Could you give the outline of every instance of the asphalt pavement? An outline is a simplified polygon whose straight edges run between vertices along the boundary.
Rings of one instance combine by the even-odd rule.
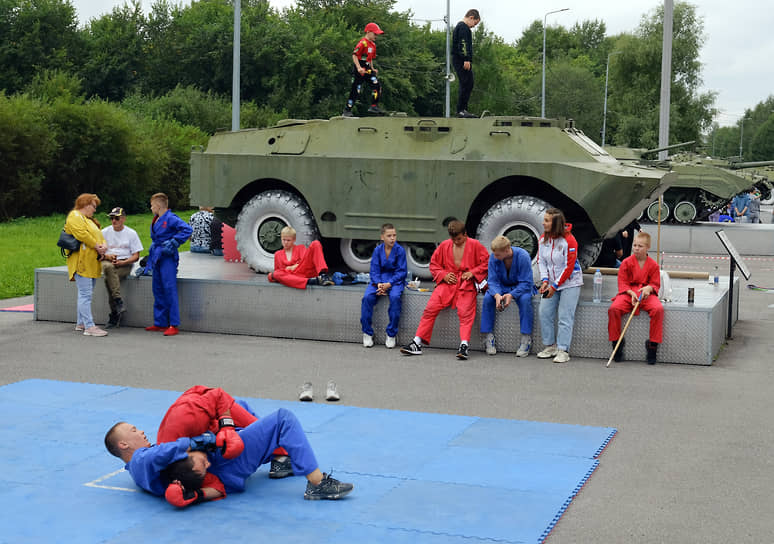
[[[772,430],[774,367],[773,355],[774,295],[742,288],[739,323],[713,366],[621,363],[606,369],[604,360],[573,358],[569,364],[557,365],[533,356],[520,360],[510,354],[488,357],[479,351],[461,363],[450,350],[428,349],[422,357],[405,357],[380,345],[367,350],[361,345],[187,332],[168,338],[136,328],[118,329],[105,338],[85,337],[74,332],[72,323],[33,322],[31,314],[0,312],[0,385],[30,378],[41,378],[181,391],[196,383],[223,387],[234,395],[295,400],[302,382],[313,382],[316,402],[323,402],[327,380],[337,381],[343,405],[612,427],[619,431],[600,458],[600,466],[550,534],[547,543],[684,543],[773,542],[772,504],[774,434]],[[710,271],[719,260],[706,256],[666,256],[665,269]],[[774,287],[774,257],[753,257],[748,262],[756,285]],[[32,302],[31,296],[0,302],[0,308]],[[472,468],[488,459],[471,459]]]

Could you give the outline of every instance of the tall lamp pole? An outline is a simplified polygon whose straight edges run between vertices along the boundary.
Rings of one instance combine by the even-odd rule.
[[[744,123],[747,118],[743,116],[740,122],[740,136],[739,151],[740,161],[743,160],[743,133]]]
[[[445,117],[448,118],[450,117],[450,57],[450,0],[447,0],[447,10],[445,19],[446,25],[446,61],[445,94]]]
[[[543,34],[543,43],[542,66],[542,84],[541,107],[541,117],[545,118],[545,86],[546,64],[546,20],[548,15],[561,12],[569,10],[569,8],[563,8],[561,9],[547,12],[544,17]]]
[[[240,129],[240,46],[241,24],[241,0],[234,0],[233,57],[232,80],[232,122],[231,131],[237,131]]]
[[[603,117],[603,122],[601,138],[601,147],[604,148],[606,140],[605,141],[606,129],[606,117],[607,105],[608,87],[609,67],[611,55],[612,56],[622,53],[620,51],[609,53],[607,59],[606,73],[605,86],[604,96]]]

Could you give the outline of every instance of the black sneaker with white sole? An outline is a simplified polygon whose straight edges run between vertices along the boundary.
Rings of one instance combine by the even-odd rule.
[[[422,355],[422,348],[415,342],[413,341],[408,345],[400,348],[400,352],[405,355]]]
[[[456,357],[461,360],[467,360],[469,355],[469,348],[468,344],[461,343],[456,356]]]
[[[283,455],[281,456],[275,456],[271,461],[270,465],[269,478],[275,479],[279,479],[294,475],[290,459],[288,456]]]
[[[323,478],[319,485],[315,486],[309,481],[304,494],[304,499],[309,500],[336,500],[341,498],[350,493],[353,489],[353,484],[349,483],[345,483],[333,478],[330,474],[323,473]]]

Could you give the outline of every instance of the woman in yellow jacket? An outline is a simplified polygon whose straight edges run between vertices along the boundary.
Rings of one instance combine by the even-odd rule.
[[[64,230],[81,242],[80,249],[71,253],[67,258],[68,274],[70,281],[75,281],[78,289],[76,331],[82,331],[85,336],[106,336],[108,333],[94,324],[91,309],[92,294],[96,280],[101,276],[102,270],[100,260],[107,250],[107,245],[101,231],[99,223],[93,216],[101,201],[96,194],[84,193],[76,199],[73,210],[67,216]]]

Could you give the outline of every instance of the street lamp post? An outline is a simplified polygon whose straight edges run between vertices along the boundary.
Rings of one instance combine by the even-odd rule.
[[[743,116],[740,122],[740,135],[739,152],[740,160],[743,160],[743,133],[744,123],[747,118]]]
[[[541,107],[541,117],[545,118],[545,85],[546,63],[546,21],[548,15],[560,12],[569,10],[569,8],[563,8],[561,9],[547,12],[544,17],[543,34],[542,74],[542,84]]]
[[[604,96],[603,117],[603,122],[601,138],[601,146],[603,149],[605,145],[606,125],[607,98],[608,94],[608,84],[610,57],[621,53],[620,51],[609,53],[607,59],[606,73],[605,86]]]

